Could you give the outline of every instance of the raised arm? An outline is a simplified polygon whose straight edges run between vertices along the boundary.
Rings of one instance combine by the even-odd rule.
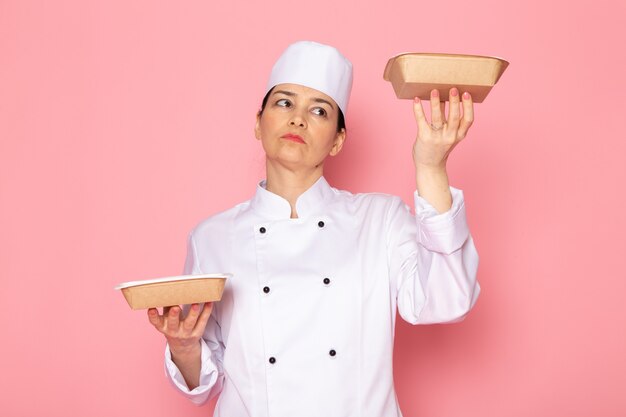
[[[461,102],[457,88],[452,88],[450,92],[449,113],[446,121],[445,114],[445,102],[440,102],[438,90],[432,90],[430,101],[432,122],[427,122],[421,102],[417,97],[414,101],[414,114],[419,129],[413,149],[413,158],[415,163],[417,188],[419,195],[427,201],[440,213],[448,211],[452,205],[452,197],[450,192],[446,166],[448,158],[454,148],[466,135],[473,122],[473,105],[471,97],[468,93],[464,93]]]
[[[412,151],[416,170],[415,217],[410,213],[410,209],[398,199],[390,208],[388,217],[390,273],[397,292],[398,311],[403,319],[413,324],[447,323],[462,320],[475,303],[481,289],[476,279],[478,256],[467,225],[463,195],[461,191],[449,186],[446,168],[447,159],[454,148],[466,135],[473,120],[473,108],[470,94],[464,94],[462,104],[457,89],[451,89],[450,94],[450,107],[448,119],[445,119],[445,103],[440,103],[438,90],[431,91],[431,107],[432,123],[427,122],[420,100],[415,98],[414,111],[419,131]]]

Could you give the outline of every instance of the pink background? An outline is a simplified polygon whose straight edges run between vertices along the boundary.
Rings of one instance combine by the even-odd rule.
[[[450,0],[437,2],[397,1],[228,2],[192,1],[1,1],[0,6],[0,273],[1,343],[0,414],[7,416],[212,415],[211,406],[198,409],[170,388],[162,370],[163,338],[149,325],[144,311],[131,311],[113,286],[126,281],[181,273],[187,232],[201,219],[250,197],[264,173],[263,151],[253,136],[254,119],[272,63],[290,42],[307,38],[336,45],[355,63],[355,83],[347,117],[349,137],[343,152],[326,168],[330,184],[353,191],[379,191],[401,195],[408,203],[415,185],[410,151],[416,130],[410,102],[397,100],[381,73],[389,56],[406,51],[469,53],[502,56],[512,63],[486,101],[476,106],[476,121],[467,139],[455,150],[448,167],[452,183],[465,191],[470,225],[481,256],[479,279],[484,290],[475,309],[463,324],[415,327],[399,321],[395,351],[396,385],[404,416],[622,416],[626,414],[626,369],[624,215],[625,95],[624,18],[626,10],[623,0],[544,1]]]

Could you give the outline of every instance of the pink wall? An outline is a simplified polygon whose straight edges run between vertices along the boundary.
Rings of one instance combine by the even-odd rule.
[[[381,75],[388,56],[405,51],[433,51],[498,55],[512,63],[486,102],[476,106],[476,122],[467,139],[455,151],[449,165],[452,184],[465,190],[470,223],[481,258],[479,277],[484,290],[474,312],[460,325],[414,327],[399,321],[395,358],[397,391],[405,416],[626,416],[626,310],[622,295],[626,289],[624,243],[625,115],[624,1],[541,1],[451,0],[436,2],[287,1],[239,2],[183,1],[0,1],[0,273],[1,343],[0,414],[7,416],[211,415],[210,407],[196,408],[171,389],[162,372],[163,338],[150,327],[144,312],[132,312],[113,288],[118,282],[181,273],[187,232],[201,219],[249,197],[264,172],[262,150],[253,135],[254,118],[272,62],[289,42],[309,38],[338,46],[355,64],[355,83],[348,115],[349,139],[343,152],[328,167],[327,176],[333,185],[352,190],[396,193],[408,201],[414,186],[410,153],[415,130],[410,101],[398,101]]]

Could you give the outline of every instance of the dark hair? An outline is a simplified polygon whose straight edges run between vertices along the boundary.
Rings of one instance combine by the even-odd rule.
[[[338,110],[339,110],[337,128],[337,132],[341,132],[341,130],[346,128],[344,115],[342,111],[339,107]],[[273,88],[268,91],[268,92],[263,99],[260,111],[258,112],[260,116],[263,112]]]

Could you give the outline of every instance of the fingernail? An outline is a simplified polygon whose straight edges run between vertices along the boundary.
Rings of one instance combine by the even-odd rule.
[[[457,96],[458,94],[458,90],[456,88],[452,88],[450,92],[450,95],[453,96]]]
[[[420,101],[419,97],[415,97],[414,99],[414,103],[419,103]]]
[[[437,89],[433,90],[431,94],[433,98],[434,97],[439,97],[439,93]]]
[[[466,99],[470,99],[470,94],[467,92],[466,91],[463,95],[463,98]]]

